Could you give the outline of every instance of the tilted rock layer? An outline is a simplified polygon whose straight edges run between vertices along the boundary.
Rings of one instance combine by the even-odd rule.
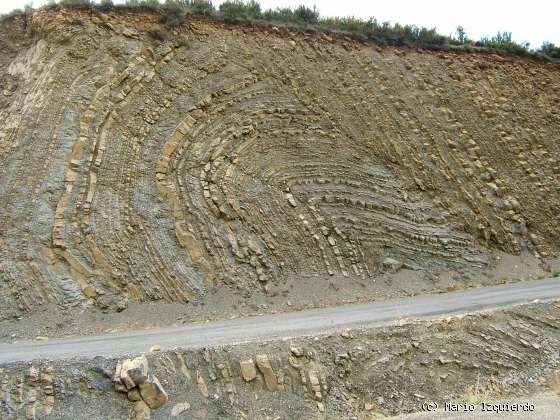
[[[559,251],[560,70],[559,66],[481,54],[458,54],[384,48],[321,36],[231,26],[194,19],[173,30],[164,27],[154,15],[63,12],[43,13],[2,23],[0,65],[0,317],[14,316],[46,302],[68,305],[87,303],[121,309],[127,300],[181,302],[200,299],[211,286],[233,286],[242,290],[265,289],[289,276],[312,273],[345,277],[374,277],[384,270],[384,261],[394,261],[408,269],[423,270],[487,267],[492,250],[550,257]]]
[[[145,363],[166,389],[165,404],[151,410],[139,395],[116,393],[112,379],[117,360],[100,358],[75,360],[43,361],[10,364],[0,367],[0,416],[7,420],[28,418],[85,419],[252,419],[372,419],[404,412],[421,411],[423,402],[439,402],[441,411],[445,402],[472,401],[493,401],[516,397],[539,405],[530,394],[558,389],[560,374],[558,352],[560,344],[560,304],[540,303],[493,312],[426,321],[407,320],[395,325],[360,331],[346,331],[330,335],[203,349],[195,351],[169,351],[149,354]]]

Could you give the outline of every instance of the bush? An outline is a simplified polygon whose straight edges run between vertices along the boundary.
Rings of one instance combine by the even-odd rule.
[[[212,14],[215,10],[214,6],[210,0],[180,0],[179,3],[182,7],[189,9],[198,14],[207,15]]]
[[[262,18],[268,21],[272,21],[287,22],[295,20],[293,10],[290,8],[278,8],[274,10],[270,9],[262,13]]]
[[[307,23],[317,23],[319,19],[319,12],[314,6],[313,10],[303,5],[298,7],[294,10],[293,14],[296,20]]]
[[[114,8],[114,4],[112,0],[101,0],[98,6],[99,9],[103,11],[108,11],[113,9]]]
[[[250,0],[247,2],[240,0],[228,0],[220,5],[219,10],[225,20],[229,21],[242,20],[258,19],[262,17],[260,5],[254,0]]]
[[[24,11],[21,9],[15,9],[10,12],[6,14],[2,15],[2,20],[6,20],[17,17],[18,16],[24,15]]]
[[[525,43],[519,44],[512,40],[512,33],[506,31],[502,33],[498,32],[496,36],[489,38],[485,37],[475,43],[476,47],[477,46],[494,49],[498,51],[521,56],[530,54],[529,47],[529,43]]]
[[[150,9],[156,9],[160,7],[161,5],[158,0],[143,0],[141,3],[141,5]]]
[[[66,7],[71,8],[69,7],[77,8],[88,7],[92,6],[92,4],[91,0],[60,0],[58,4],[63,7]]]
[[[536,50],[539,52],[551,58],[560,59],[560,47],[557,47],[555,44],[548,42],[545,41],[542,45],[539,50]]]
[[[165,11],[160,20],[166,25],[171,27],[175,27],[179,26],[184,23],[186,19],[185,12],[179,5],[175,6],[168,3],[166,3],[164,7]]]

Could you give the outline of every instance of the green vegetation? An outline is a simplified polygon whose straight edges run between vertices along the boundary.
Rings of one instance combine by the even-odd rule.
[[[89,0],[61,0],[57,3],[62,7],[64,7],[68,8],[72,7],[77,8],[87,8],[92,6],[94,4]]]
[[[477,41],[469,39],[463,27],[459,26],[455,36],[445,36],[437,33],[435,28],[430,29],[413,25],[390,24],[389,22],[378,22],[374,17],[366,20],[352,17],[321,17],[317,9],[304,6],[293,8],[279,8],[272,10],[261,10],[260,4],[254,0],[227,0],[216,9],[210,0],[128,0],[123,4],[115,5],[112,0],[58,0],[40,9],[73,8],[89,8],[106,12],[112,10],[141,10],[160,14],[162,20],[167,26],[175,27],[183,24],[189,14],[204,15],[234,23],[245,24],[286,26],[293,30],[321,31],[336,35],[347,36],[360,41],[373,41],[379,44],[417,47],[429,49],[459,49],[471,51],[489,51],[503,54],[547,59],[554,62],[560,62],[560,48],[546,41],[538,50],[530,49],[529,43],[518,43],[513,41],[511,32],[498,32],[495,37],[481,39]],[[1,18],[6,19],[31,13],[31,6],[26,6],[25,10],[16,10]]]
[[[501,51],[506,52],[513,55],[529,55],[530,51],[528,43],[519,44],[513,41],[511,32],[506,32],[500,33],[499,31],[497,35],[491,38],[484,38],[477,42],[475,42],[475,45],[478,46],[494,49]]]
[[[170,27],[175,27],[179,26],[184,23],[186,19],[184,10],[181,8],[174,5],[173,7],[169,7],[164,10],[161,19],[161,21]]]
[[[472,386],[468,387],[466,391],[461,395],[458,402],[465,404],[471,404],[480,405],[481,403],[490,401],[496,398],[489,391],[485,389],[481,386],[480,377],[480,372],[478,372],[476,383]]]
[[[260,19],[262,15],[260,5],[253,0],[249,0],[248,2],[244,2],[240,0],[233,0],[231,1],[227,1],[221,4],[219,8],[219,11],[226,21],[245,20],[255,20]]]
[[[376,19],[372,18],[366,21],[350,17],[345,18],[329,18],[321,19],[320,23],[333,31],[340,30],[347,32],[356,38],[366,40],[372,40],[382,44],[386,44],[398,46],[406,45],[411,46],[417,46],[427,48],[439,48],[449,43],[449,38],[438,34],[435,29],[422,28],[412,25],[407,25],[403,26],[397,23],[391,26],[388,22],[379,23]]]
[[[544,42],[541,47],[539,51],[541,52],[547,56],[556,59],[560,59],[560,46],[555,46],[555,44],[548,42]]]
[[[211,1],[207,0],[182,0],[180,2],[181,6],[194,12],[200,14],[204,14],[209,15],[215,12],[215,8],[213,6]]]
[[[101,0],[99,3],[99,9],[103,11],[107,11],[111,10],[114,6],[114,4],[112,0]]]

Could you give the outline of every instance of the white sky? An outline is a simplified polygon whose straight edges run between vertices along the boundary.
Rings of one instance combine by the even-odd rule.
[[[508,0],[368,0],[259,0],[262,9],[291,6],[303,4],[310,7],[316,5],[322,16],[351,16],[365,18],[374,17],[380,22],[386,21],[429,27],[436,27],[439,33],[449,35],[454,33],[457,26],[462,25],[470,39],[478,39],[484,36],[493,36],[499,31],[508,31],[513,33],[513,40],[520,42],[530,42],[532,48],[540,47],[544,40],[560,45],[560,0],[534,0],[530,1]],[[0,0],[0,13],[6,13],[16,8],[21,8],[31,0]],[[35,0],[32,4],[36,7],[46,3],[46,0]],[[222,1],[214,0],[213,5],[218,6]],[[114,0],[116,4],[124,0]]]

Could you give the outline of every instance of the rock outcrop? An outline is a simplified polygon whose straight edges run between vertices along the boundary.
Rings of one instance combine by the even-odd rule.
[[[560,381],[560,361],[557,356],[560,345],[560,304],[553,302],[517,306],[497,311],[427,320],[353,331],[349,334],[335,334],[270,341],[256,345],[252,343],[188,351],[178,350],[147,354],[149,378],[156,376],[169,395],[169,402],[153,410],[141,384],[118,396],[111,381],[116,372],[110,370],[117,362],[105,358],[57,361],[53,363],[14,364],[0,367],[0,419],[43,418],[100,420],[109,418],[158,419],[180,418],[195,419],[311,418],[343,419],[379,417],[420,410],[427,398],[439,403],[457,401],[476,394],[489,401],[528,395],[551,388],[557,391]],[[119,366],[146,366],[142,356],[129,362],[121,360]],[[152,391],[161,396],[153,380],[147,379]]]
[[[315,277],[332,278],[333,288],[372,283],[376,277],[398,269],[389,259],[417,272],[486,270],[494,264],[493,252],[551,257],[560,251],[559,194],[560,115],[557,110],[560,81],[558,66],[522,59],[502,59],[486,54],[420,51],[368,45],[314,34],[244,28],[192,17],[187,24],[169,30],[152,14],[44,11],[29,16],[24,25],[17,18],[0,24],[0,78],[7,80],[0,107],[0,319],[19,316],[45,304],[123,311],[130,301],[184,303],[203,299],[210,288],[241,296],[247,302],[253,293],[282,293],[283,283],[294,278],[293,296],[308,287]]]
[[[157,378],[153,375],[149,373],[148,361],[144,355],[133,359],[126,359],[116,365],[113,381],[116,391],[126,393],[129,400],[135,402],[134,409],[135,415],[137,419],[144,418],[149,418],[150,409],[155,409],[160,407],[168,401],[168,396]]]

